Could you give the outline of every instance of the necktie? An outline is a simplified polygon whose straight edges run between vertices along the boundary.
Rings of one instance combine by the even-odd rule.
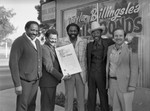
[[[95,41],[94,44],[94,49],[98,49],[100,47],[100,43],[97,41]]]

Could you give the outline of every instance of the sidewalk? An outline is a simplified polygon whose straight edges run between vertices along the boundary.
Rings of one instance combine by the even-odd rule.
[[[0,111],[15,111],[16,104],[15,106],[16,99],[16,95],[13,88],[10,88],[11,87],[13,86],[9,84],[10,82],[10,78],[7,79],[1,78],[4,82],[3,82],[1,81],[0,83],[8,83],[6,84],[5,85],[3,84],[2,86],[4,85],[5,89],[7,85],[10,89],[2,90],[0,90]],[[146,88],[142,88],[138,87],[136,90],[133,103],[133,111],[150,111],[150,89]],[[63,92],[64,93],[65,91],[63,80],[62,83],[58,85],[57,89],[57,93]],[[40,111],[40,90],[38,90],[37,101],[36,100],[37,104],[36,111]],[[64,108],[57,105],[55,107],[55,111],[64,111]],[[86,99],[87,97],[87,85],[86,87]]]
[[[15,107],[17,106],[15,106],[16,102],[15,104],[16,100],[16,95],[13,88],[9,89],[1,91],[0,92],[0,111],[15,111]],[[37,102],[36,100],[37,104],[36,111],[40,111],[40,92],[38,89],[38,91]],[[64,108],[57,105],[55,107],[55,111],[64,111]]]

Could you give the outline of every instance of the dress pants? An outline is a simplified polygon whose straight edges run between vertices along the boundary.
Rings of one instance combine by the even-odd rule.
[[[88,106],[88,111],[96,111],[96,103],[97,89],[98,89],[100,101],[101,109],[103,111],[109,111],[108,98],[107,91],[105,85],[105,80],[99,80],[99,78],[91,77],[89,77],[88,82],[88,104],[87,108]]]
[[[39,80],[34,81],[30,82],[24,81],[25,80],[21,80],[22,90],[23,88],[22,93],[22,94],[17,96],[17,102],[16,111],[35,111],[36,105],[36,100],[38,88],[39,82]]]
[[[125,107],[125,111],[132,111],[132,108],[134,96],[134,92],[126,92],[128,93],[124,93]]]
[[[125,106],[124,93],[120,91],[117,80],[111,79],[109,79],[109,103],[112,107],[113,111],[125,111]]]
[[[56,91],[56,87],[40,87],[41,93],[41,111],[54,111],[55,103]]]
[[[65,85],[65,98],[66,96],[65,100],[66,98],[65,103],[65,111],[73,111],[73,107],[74,91],[74,87],[76,90],[77,98],[77,102],[78,106],[77,104],[78,108],[78,111],[83,111],[85,110],[84,106],[85,92],[85,86],[83,82],[80,74],[75,74],[73,75],[72,75],[70,79],[64,81]]]

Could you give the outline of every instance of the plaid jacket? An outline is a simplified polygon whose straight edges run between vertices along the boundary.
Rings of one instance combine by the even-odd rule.
[[[75,46],[75,51],[81,67],[82,71],[81,73],[80,73],[84,84],[85,82],[86,84],[87,78],[87,59],[86,54],[87,40],[85,39],[83,39],[79,37],[77,37],[77,40]],[[66,45],[71,43],[68,37],[64,37],[66,38],[61,38],[63,39],[59,40],[58,44],[59,46]]]

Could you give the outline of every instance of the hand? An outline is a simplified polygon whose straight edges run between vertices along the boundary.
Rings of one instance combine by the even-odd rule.
[[[131,43],[133,38],[135,37],[131,34],[127,34],[126,37],[126,41],[129,43]]]
[[[128,88],[128,92],[132,92],[135,91],[135,87],[129,86]]]
[[[66,80],[71,78],[71,75],[69,74],[65,75],[62,77],[62,80]]]
[[[18,95],[22,94],[22,86],[17,86],[19,87],[15,87],[15,93]]]

